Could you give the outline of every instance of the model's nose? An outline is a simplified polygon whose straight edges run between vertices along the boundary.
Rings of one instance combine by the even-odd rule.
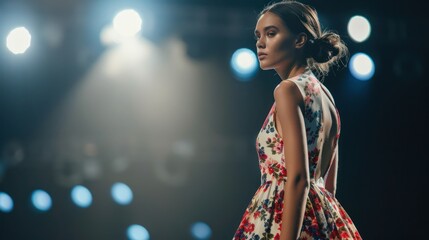
[[[256,47],[259,48],[265,48],[265,44],[262,39],[263,38],[259,38],[256,43]]]

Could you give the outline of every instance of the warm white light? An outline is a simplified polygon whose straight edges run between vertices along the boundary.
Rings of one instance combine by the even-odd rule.
[[[113,27],[115,31],[119,34],[124,37],[131,37],[136,35],[141,29],[142,24],[142,20],[140,16],[135,10],[131,9],[127,9],[118,13],[115,17],[113,21]]]
[[[8,34],[6,43],[7,47],[12,53],[17,54],[21,54],[23,53],[30,47],[31,43],[31,35],[28,30],[24,27],[19,27],[14,29]]]
[[[354,16],[349,20],[348,27],[348,32],[352,39],[356,41],[357,42],[362,42],[366,40],[369,36],[371,32],[371,26],[369,22],[365,17],[359,16]]]
[[[109,25],[103,28],[100,34],[100,40],[102,44],[106,46],[109,45],[113,44],[118,43],[121,41],[121,37],[118,32],[113,29],[113,26]]]
[[[367,80],[371,78],[374,74],[375,68],[374,63],[370,56],[366,54],[362,53],[355,53],[350,60],[350,71],[353,76],[357,79],[362,80]]]

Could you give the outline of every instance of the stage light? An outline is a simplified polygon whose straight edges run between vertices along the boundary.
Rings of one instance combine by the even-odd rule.
[[[12,199],[8,194],[4,192],[0,192],[0,211],[5,212],[11,212],[13,209],[14,204]]]
[[[351,73],[356,79],[361,80],[367,80],[373,77],[375,70],[375,66],[373,61],[370,56],[364,53],[357,53],[352,56],[350,60],[349,67]]]
[[[194,239],[200,240],[204,240],[212,238],[211,237],[212,231],[211,229],[206,223],[202,222],[195,222],[191,227],[191,235],[192,235]]]
[[[127,10],[123,10],[116,15],[113,20],[113,27],[115,31],[123,37],[131,37],[136,35],[141,29],[142,24],[142,20],[140,16],[135,10],[131,9],[125,9]]]
[[[257,65],[257,60],[256,55],[252,50],[245,48],[240,48],[233,53],[230,64],[232,69],[234,73],[238,78],[242,80],[246,80],[253,76],[256,72],[258,66]]]
[[[92,197],[91,193],[86,187],[79,185],[78,185],[74,187],[71,192],[71,197],[73,201],[76,205],[80,207],[85,208],[91,205],[92,201]]]
[[[32,202],[35,208],[41,211],[46,211],[50,209],[52,205],[52,200],[50,196],[46,191],[42,190],[34,190],[32,194]]]
[[[127,235],[129,240],[149,240],[150,238],[149,231],[148,233],[147,229],[142,226],[137,224],[132,224],[134,225],[129,226],[127,230]]]
[[[16,54],[21,54],[23,53],[30,47],[31,43],[31,35],[28,30],[24,27],[20,27],[13,29],[8,35],[6,41],[7,48],[13,53]]]
[[[359,16],[354,16],[349,20],[348,25],[348,32],[350,36],[354,41],[358,42],[362,42],[366,40],[370,35],[371,31],[371,26],[369,22],[365,17]]]
[[[133,195],[132,191],[126,184],[122,183],[116,183],[112,186],[111,191],[111,193],[113,198],[118,204],[125,205],[129,204],[132,200],[133,199]]]

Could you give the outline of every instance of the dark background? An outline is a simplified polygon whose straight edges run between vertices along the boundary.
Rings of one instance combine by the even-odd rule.
[[[152,239],[192,239],[189,228],[196,220],[206,222],[212,229],[212,239],[231,239],[250,200],[260,183],[260,177],[254,141],[273,101],[273,90],[280,80],[274,71],[259,71],[251,81],[243,82],[236,80],[229,67],[230,57],[235,50],[242,47],[254,49],[253,31],[257,13],[269,2],[265,1],[192,1],[186,0],[166,1],[59,1],[38,0],[34,1],[0,1],[0,190],[9,193],[14,200],[14,210],[9,213],[0,212],[0,239],[126,239],[125,230],[130,224],[137,223],[148,229]],[[429,89],[427,74],[428,37],[427,26],[428,18],[421,3],[405,1],[302,1],[315,6],[324,27],[337,30],[348,46],[350,53],[365,52],[375,60],[375,76],[367,82],[352,78],[347,67],[331,72],[324,82],[334,96],[341,118],[340,158],[337,197],[353,220],[364,239],[409,239],[426,237],[425,228],[428,158],[425,150],[427,146]],[[153,52],[144,58],[128,59],[114,57],[117,49],[100,44],[100,31],[122,8],[135,8],[145,19],[141,36],[153,45]],[[15,56],[6,49],[5,40],[9,30],[20,25],[26,25],[33,32],[32,45],[24,55]],[[347,20],[357,14],[367,17],[372,25],[372,34],[366,42],[354,43],[347,34]],[[120,207],[110,198],[110,186],[117,181],[125,182],[133,189],[134,199],[130,205]],[[93,205],[81,210],[70,200],[70,189],[76,184],[83,184],[93,192]],[[37,188],[48,190],[53,200],[52,210],[42,213],[33,209],[30,203],[30,193]],[[50,44],[43,32],[58,28],[62,38],[55,44]],[[106,59],[120,59],[120,70],[111,74]]]

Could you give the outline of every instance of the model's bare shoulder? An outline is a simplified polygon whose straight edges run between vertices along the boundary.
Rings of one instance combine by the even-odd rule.
[[[273,94],[276,101],[283,99],[288,99],[286,100],[292,103],[299,103],[302,99],[301,93],[298,84],[291,80],[282,80],[276,87],[274,90]]]

